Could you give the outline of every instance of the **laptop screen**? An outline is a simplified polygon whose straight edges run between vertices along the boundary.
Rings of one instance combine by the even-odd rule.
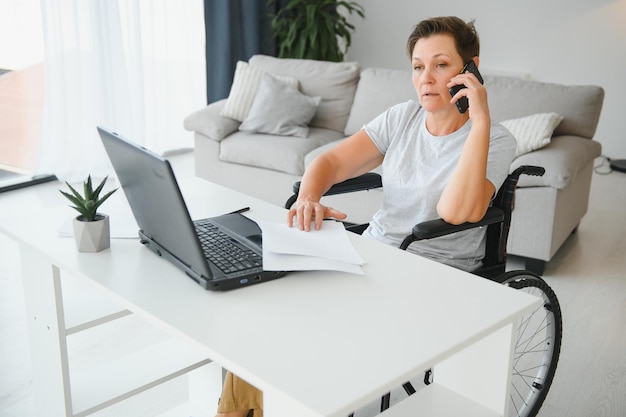
[[[123,189],[138,225],[142,233],[172,254],[188,267],[207,278],[213,277],[196,236],[195,229],[170,164],[167,160],[123,138],[117,134],[98,126],[98,131]]]

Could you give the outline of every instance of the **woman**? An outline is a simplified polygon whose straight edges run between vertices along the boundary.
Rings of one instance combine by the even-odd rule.
[[[472,21],[467,23],[457,17],[439,17],[422,21],[416,25],[407,42],[407,51],[412,63],[412,80],[418,99],[393,106],[346,140],[315,159],[307,169],[302,180],[298,199],[287,215],[287,223],[306,231],[321,228],[323,218],[346,219],[346,213],[320,204],[321,196],[334,184],[369,171],[383,164],[383,202],[363,235],[398,247],[415,223],[440,217],[450,223],[476,222],[483,217],[492,199],[508,174],[516,146],[515,140],[505,128],[491,122],[487,99],[487,91],[473,73],[460,73],[470,60],[479,66],[479,40]],[[484,252],[485,229],[477,228],[449,236],[412,244],[408,249],[428,258],[469,271],[479,268]],[[244,414],[254,407],[247,405],[246,398],[263,398],[259,391],[244,383],[245,392],[223,391],[230,398],[238,398]],[[462,96],[469,100],[469,109],[462,114],[455,104]],[[467,86],[451,97],[449,89],[456,85]]]
[[[491,123],[486,89],[472,73],[460,73],[469,60],[479,65],[479,40],[472,22],[466,23],[455,17],[440,17],[426,20],[416,25],[408,40],[407,48],[413,67],[412,80],[419,101],[410,101],[392,107],[369,123],[354,135],[314,160],[304,174],[298,199],[288,214],[287,221],[291,226],[297,218],[297,226],[304,230],[321,227],[323,218],[345,219],[347,214],[320,204],[320,198],[333,184],[369,171],[382,164],[383,174],[383,202],[363,235],[398,247],[415,223],[440,217],[450,223],[476,222],[483,217],[496,191],[507,176],[516,146],[515,140],[503,126]],[[477,269],[484,254],[484,229],[478,228],[450,236],[412,244],[408,250],[438,261],[469,271]],[[454,103],[462,97],[468,97],[469,110],[462,114]],[[449,88],[461,84],[466,86],[451,98]]]

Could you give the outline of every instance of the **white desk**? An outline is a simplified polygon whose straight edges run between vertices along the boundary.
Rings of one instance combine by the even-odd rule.
[[[137,240],[112,240],[110,250],[94,254],[77,253],[72,239],[57,237],[56,228],[74,214],[67,206],[53,210],[0,221],[0,230],[20,243],[32,350],[36,350],[34,368],[47,368],[39,376],[40,401],[46,402],[47,415],[65,415],[69,407],[62,388],[65,365],[59,351],[63,349],[63,316],[58,314],[58,284],[65,269],[98,288],[102,293],[122,303],[127,309],[149,320],[264,391],[266,416],[343,416],[435,365],[435,383],[419,393],[423,407],[432,407],[440,397],[447,407],[455,403],[448,397],[457,398],[461,404],[471,398],[479,415],[504,415],[510,371],[512,322],[541,303],[538,299],[472,275],[357,236],[352,237],[356,248],[367,261],[364,276],[330,272],[299,272],[274,281],[223,293],[207,292],[173,266],[141,246]],[[247,205],[253,209],[246,214],[253,218],[284,222],[285,210],[196,178],[183,184],[183,192],[194,218],[221,214]]]

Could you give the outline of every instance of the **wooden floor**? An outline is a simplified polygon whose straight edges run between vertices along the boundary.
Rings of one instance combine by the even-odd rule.
[[[557,293],[562,307],[564,324],[562,351],[554,383],[539,415],[543,417],[622,417],[626,415],[626,214],[626,174],[616,172],[605,176],[594,174],[589,211],[582,221],[577,233],[571,236],[547,267],[544,277]],[[0,417],[35,417],[35,398],[32,389],[32,375],[29,356],[17,249],[14,243],[0,234]],[[113,409],[96,415],[103,416],[199,415],[182,412],[164,415],[156,405],[175,401],[180,394],[180,386],[176,380],[169,385],[146,394],[134,401],[120,404]],[[49,183],[0,195],[0,218],[20,211],[24,205],[42,207],[64,203],[59,198],[59,183]],[[192,160],[190,155],[179,155],[171,159],[178,175],[192,175]],[[91,350],[106,337],[102,336],[73,353],[80,356],[80,350]],[[152,337],[148,334],[138,332],[136,337]],[[204,415],[212,416],[214,409],[208,409]],[[358,412],[357,417],[371,414]]]
[[[37,159],[37,152],[42,125],[44,94],[44,74],[43,63],[17,71],[12,71],[0,75],[0,169],[26,174],[33,173]]]

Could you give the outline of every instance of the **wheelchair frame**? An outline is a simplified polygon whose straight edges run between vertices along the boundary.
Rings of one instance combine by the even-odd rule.
[[[546,171],[542,167],[530,166],[521,166],[508,175],[484,217],[479,222],[451,225],[440,219],[423,222],[414,226],[411,232],[400,245],[400,249],[405,250],[416,240],[431,239],[476,227],[487,226],[486,250],[482,268],[472,273],[516,289],[524,291],[542,298],[544,302],[542,306],[520,319],[517,323],[510,391],[508,415],[512,417],[532,417],[537,414],[546,397],[554,377],[560,353],[562,334],[562,318],[560,306],[555,293],[538,274],[526,270],[506,271],[506,246],[514,202],[515,191],[520,174],[540,176]],[[380,175],[373,173],[369,173],[334,185],[325,195],[332,195],[367,190],[383,187]],[[296,182],[293,187],[293,195],[287,200],[285,207],[290,208],[296,200],[299,192],[300,182]],[[346,224],[346,229],[361,234],[367,225]],[[381,412],[390,407],[390,392],[381,398]],[[416,392],[411,382],[402,385],[408,396]],[[434,372],[430,370],[425,373],[424,381],[427,385],[432,382]]]

